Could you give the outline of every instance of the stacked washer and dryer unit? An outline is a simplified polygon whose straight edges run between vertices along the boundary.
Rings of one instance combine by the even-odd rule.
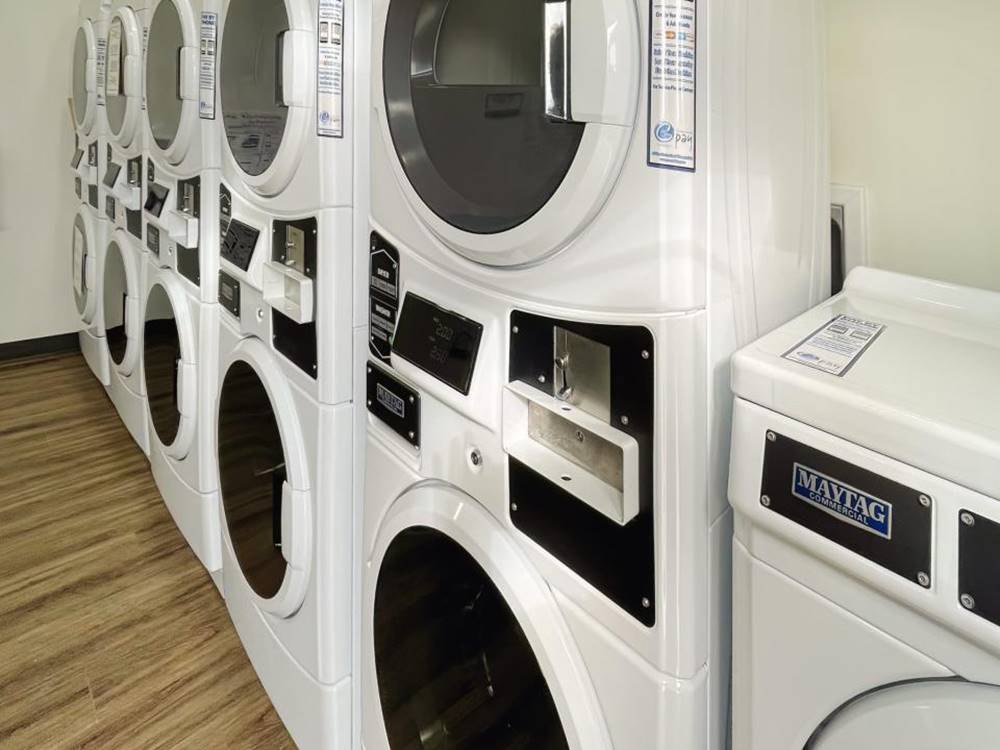
[[[221,249],[217,291],[221,314],[217,368],[218,418],[215,426],[221,494],[222,568],[226,600],[234,625],[266,691],[296,743],[303,748],[350,748],[357,733],[354,669],[356,550],[356,436],[362,424],[354,419],[355,340],[365,343],[364,299],[356,300],[354,246],[365,247],[367,228],[367,77],[369,18],[365,4],[333,0],[230,0],[220,17],[218,118],[223,125],[222,183],[213,196],[220,221]]]
[[[727,746],[729,680],[729,565],[732,517],[725,502],[731,405],[727,361],[734,350],[828,296],[827,244],[829,237],[820,4],[795,0],[709,2],[688,0],[515,1],[376,0],[373,13],[372,232],[370,239],[370,353],[364,387],[368,411],[362,545],[361,670],[363,747],[491,747],[713,749]]]
[[[211,3],[198,0],[151,0],[148,10],[149,28],[146,43],[144,128],[147,154],[142,211],[146,252],[145,278],[140,301],[142,333],[142,380],[148,404],[150,465],[155,481],[179,529],[217,585],[221,586],[221,531],[219,523],[218,482],[213,435],[216,398],[216,371],[218,344],[218,200],[221,138],[211,107],[214,103],[214,39],[218,15]]]
[[[149,419],[141,368],[142,340],[141,308],[147,273],[142,214],[144,197],[145,130],[143,123],[143,45],[148,26],[147,3],[143,0],[114,0],[109,9],[105,50],[104,96],[107,127],[107,168],[100,182],[101,206],[110,229],[100,270],[102,318],[109,362],[108,393],[124,424],[145,455],[149,454]]]
[[[71,275],[74,298],[80,320],[80,347],[86,362],[101,384],[107,387],[110,383],[108,348],[104,334],[103,307],[100,284],[108,225],[100,205],[100,185],[105,173],[107,137],[104,83],[106,48],[106,30],[108,25],[110,0],[82,0],[79,7],[79,25],[74,39],[71,108],[74,121],[76,146],[71,164],[74,174],[75,192],[80,202],[73,222],[71,246]]]

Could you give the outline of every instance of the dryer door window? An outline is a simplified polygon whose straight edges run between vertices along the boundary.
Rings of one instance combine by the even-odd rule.
[[[556,750],[569,747],[553,699],[532,648],[513,613],[486,572],[460,545],[437,530],[415,526],[397,536],[388,549],[379,572],[374,607],[374,640],[377,680],[384,720],[390,747],[446,747],[452,750],[528,747]]]
[[[89,104],[89,94],[87,90],[87,65],[89,50],[85,31],[82,27],[77,30],[74,47],[73,66],[73,101],[76,123],[78,127],[83,126]]]
[[[218,431],[218,451],[221,491],[229,539],[245,579],[258,596],[268,600],[277,595],[285,578],[287,566],[281,547],[282,491],[286,481],[285,454],[277,419],[266,389],[257,373],[246,361],[236,361],[226,373],[220,397]]]
[[[180,339],[173,308],[167,291],[158,283],[152,288],[147,299],[143,338],[144,375],[150,415],[157,437],[164,446],[172,445],[177,436],[181,418],[177,395],[179,373],[178,369],[182,358]]]
[[[107,69],[105,77],[105,98],[107,119],[112,134],[116,136],[121,134],[124,123],[128,101],[125,95],[127,68],[125,63],[130,53],[127,34],[120,17],[115,17],[112,22],[108,38],[109,47],[107,51]]]
[[[105,332],[110,356],[115,365],[121,365],[124,361],[128,345],[126,326],[126,305],[129,291],[126,271],[121,249],[117,242],[111,242],[107,249],[103,282],[103,295]]]
[[[482,234],[503,232],[524,223],[547,203],[561,184],[576,155],[586,125],[552,120],[546,114],[546,97],[542,79],[544,47],[544,0],[461,0],[391,0],[386,27],[383,57],[385,105],[396,153],[414,189],[433,212],[457,229]]]
[[[224,30],[221,54],[221,98],[224,123],[228,145],[237,164],[247,175],[256,176],[263,174],[274,162],[283,139],[288,113],[281,86],[284,63],[282,49],[289,22],[284,0],[257,0],[230,4]]]
[[[170,148],[176,138],[181,119],[183,105],[180,78],[181,50],[184,44],[181,20],[173,0],[162,0],[157,6],[149,31],[146,68],[147,115],[153,137],[158,147],[164,150]]]

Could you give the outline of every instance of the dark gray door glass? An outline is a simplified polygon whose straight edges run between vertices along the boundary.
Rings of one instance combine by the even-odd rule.
[[[585,125],[552,121],[546,116],[543,84],[543,0],[392,0],[389,8],[383,54],[385,104],[395,148],[411,184],[432,211],[457,228],[474,233],[498,233],[520,225],[541,209],[558,188],[575,158]]]
[[[125,323],[125,314],[128,291],[127,275],[121,250],[117,242],[111,242],[106,252],[103,285],[103,308],[106,337],[111,358],[116,365],[121,365],[126,353],[128,342]]]
[[[221,492],[229,537],[245,580],[258,595],[268,600],[278,593],[285,577],[287,565],[281,550],[281,534],[282,490],[286,477],[284,450],[276,417],[266,389],[256,372],[246,361],[236,361],[227,372],[221,389],[218,422],[218,452]]]
[[[511,748],[562,750],[569,748],[553,699],[531,646],[512,611],[489,576],[461,546],[437,530],[415,526],[398,535],[390,545],[379,572],[374,609],[374,649],[379,696],[389,744],[392,748],[446,748],[450,750],[507,750]]]
[[[120,40],[120,55],[117,76],[112,75],[110,67],[112,57],[110,47],[107,52],[109,68],[105,77],[105,99],[108,122],[112,133],[116,136],[120,134],[123,126],[127,104],[125,77],[126,73],[125,61],[129,53],[128,40],[120,17],[115,17],[111,24],[112,33],[109,33],[109,43],[116,35]]]
[[[82,125],[86,113],[89,100],[86,83],[86,73],[88,53],[88,46],[85,30],[81,27],[76,33],[73,62],[73,100],[76,122],[78,126]]]
[[[180,97],[180,51],[184,45],[183,32],[179,15],[173,0],[161,0],[157,6],[150,26],[147,53],[146,74],[147,114],[154,139],[160,149],[167,149],[174,143],[181,119],[183,103]]]
[[[224,26],[220,60],[221,74],[221,99],[227,142],[235,160],[242,170],[253,177],[264,173],[274,162],[283,138],[288,112],[281,89],[282,54],[281,47],[289,23],[284,0],[233,0],[230,4]]]
[[[151,419],[157,436],[163,445],[171,446],[176,438],[181,418],[177,403],[179,368],[182,357],[179,333],[176,324],[174,312],[167,291],[157,283],[150,292],[146,304],[146,314],[143,336],[143,360],[145,383]]]

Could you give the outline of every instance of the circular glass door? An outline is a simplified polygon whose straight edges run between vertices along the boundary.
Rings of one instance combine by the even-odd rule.
[[[87,87],[87,66],[90,50],[85,29],[81,26],[77,31],[74,44],[73,63],[73,100],[75,117],[77,126],[81,127],[85,124],[90,104],[90,94]]]
[[[282,496],[286,478],[286,458],[277,419],[268,392],[256,371],[247,361],[237,360],[230,367],[223,380],[218,413],[218,452],[221,492],[229,539],[245,579],[256,594],[265,600],[277,596],[285,579],[288,566],[282,552]]]
[[[121,135],[127,113],[128,101],[126,83],[128,68],[126,61],[129,55],[135,53],[130,48],[129,38],[121,18],[116,15],[111,22],[108,38],[107,67],[105,74],[105,103],[107,120],[112,134],[117,137]]]
[[[181,50],[184,44],[181,20],[174,0],[161,0],[157,6],[149,30],[146,67],[147,116],[154,141],[161,150],[168,150],[176,140],[184,103],[181,98],[180,69]]]
[[[178,406],[178,389],[182,356],[181,341],[171,300],[165,288],[157,283],[151,290],[147,298],[143,337],[143,358],[145,383],[150,415],[157,436],[162,445],[171,446],[177,438],[182,416]]]
[[[386,112],[395,150],[407,176],[418,195],[438,217],[460,230],[481,234],[500,233],[526,222],[550,200],[572,165],[586,125],[548,119],[542,78],[544,0],[512,0],[500,3],[489,0],[391,0],[384,39],[383,70]]]
[[[121,248],[115,240],[109,244],[106,254],[103,282],[104,312],[105,333],[111,359],[116,366],[121,366],[125,359],[129,344],[126,324],[129,289],[126,269]]]
[[[231,2],[225,22],[220,59],[221,81],[221,100],[227,143],[235,161],[246,174],[256,177],[264,173],[274,162],[282,142],[289,112],[281,88],[283,39],[290,26],[284,0],[244,0],[240,2]]]
[[[79,314],[83,317],[88,317],[89,301],[89,281],[87,277],[87,267],[90,251],[90,241],[88,228],[84,217],[78,213],[74,221],[72,241],[72,273],[75,303]]]
[[[553,698],[531,647],[517,619],[486,572],[461,545],[439,531],[425,527],[412,527],[399,534],[389,545],[379,572],[374,603],[374,650],[379,694],[389,745],[395,748],[446,748],[450,750],[503,750],[507,748],[542,748],[556,750],[569,747]]]

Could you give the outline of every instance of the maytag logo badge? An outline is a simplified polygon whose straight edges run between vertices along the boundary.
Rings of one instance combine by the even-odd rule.
[[[802,464],[797,463],[793,464],[793,477],[792,494],[845,522],[888,540],[892,537],[892,505]]]

